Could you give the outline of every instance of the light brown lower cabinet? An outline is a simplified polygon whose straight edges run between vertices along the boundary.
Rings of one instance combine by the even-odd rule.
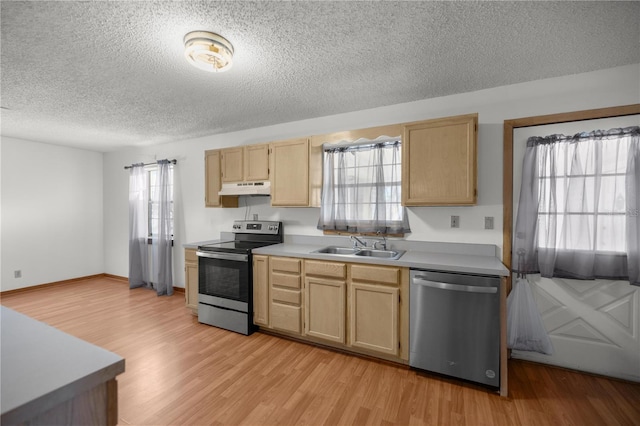
[[[191,309],[192,313],[197,314],[198,306],[198,261],[195,249],[185,249],[185,299],[187,308]]]
[[[254,256],[254,323],[265,328],[309,341],[405,363],[408,359],[408,304],[409,268],[364,264],[321,261],[317,260],[269,256]]]
[[[345,325],[346,285],[345,281],[332,280],[323,278],[311,277],[305,277],[305,324],[304,331],[306,335],[339,343],[345,343]]]
[[[270,257],[269,262],[269,266],[270,312],[269,312],[271,328],[296,334],[301,334],[302,330],[301,309],[301,259],[276,257]]]
[[[396,356],[399,354],[399,289],[390,286],[355,283],[350,284],[350,335],[349,344],[352,346]]]
[[[269,282],[268,278],[269,274],[269,256],[255,255],[253,258],[253,272],[254,276],[253,281],[253,318],[254,324],[261,326],[269,326]]]

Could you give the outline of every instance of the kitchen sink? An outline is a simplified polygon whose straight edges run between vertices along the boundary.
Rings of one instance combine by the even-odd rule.
[[[403,255],[405,251],[403,250],[388,250],[366,249],[359,249],[355,254],[356,256],[369,257],[381,258],[394,260],[397,259]]]
[[[330,246],[314,251],[316,253],[330,254],[345,255],[353,255],[355,254],[360,250],[355,248],[341,247],[333,246]]]
[[[364,257],[370,257],[391,260],[396,260],[402,256],[405,252],[405,250],[383,250],[364,248],[354,248],[333,246],[329,246],[313,251],[315,253],[327,254],[343,256]]]

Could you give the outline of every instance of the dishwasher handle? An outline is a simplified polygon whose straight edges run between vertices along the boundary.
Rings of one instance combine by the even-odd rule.
[[[473,293],[484,293],[493,294],[497,293],[497,287],[493,287],[475,286],[455,284],[431,281],[420,276],[415,275],[412,279],[412,283],[418,285],[434,288],[446,290]]]

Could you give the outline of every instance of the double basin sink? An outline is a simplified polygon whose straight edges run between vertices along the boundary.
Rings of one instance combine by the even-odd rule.
[[[313,253],[318,253],[349,257],[370,257],[391,260],[398,260],[405,252],[405,250],[385,250],[373,249],[365,247],[361,248],[354,248],[334,246],[329,246],[313,251]]]

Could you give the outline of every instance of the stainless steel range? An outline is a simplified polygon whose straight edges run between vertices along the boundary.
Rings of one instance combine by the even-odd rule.
[[[235,221],[233,225],[234,240],[214,243],[199,246],[197,251],[199,272],[198,286],[199,290],[198,318],[199,322],[215,326],[247,335],[251,334],[255,329],[253,324],[252,263],[252,249],[283,242],[282,222],[270,221]]]

